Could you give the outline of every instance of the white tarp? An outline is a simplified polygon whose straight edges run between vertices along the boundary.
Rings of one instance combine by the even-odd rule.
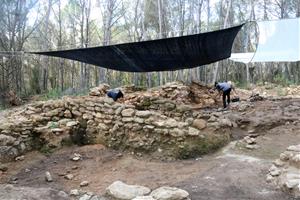
[[[259,29],[259,40],[256,52],[246,53],[232,53],[230,59],[239,62],[247,63],[252,62],[291,62],[300,61],[300,18],[296,18],[294,19],[286,19],[270,21],[265,21],[257,22]]]

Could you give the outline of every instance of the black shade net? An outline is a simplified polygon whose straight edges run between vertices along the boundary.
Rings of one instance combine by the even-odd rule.
[[[42,52],[28,52],[35,54],[57,57],[79,61],[90,64],[110,69],[122,71],[135,72],[169,71],[190,68],[208,64],[230,57],[232,45],[237,34],[244,24],[226,29],[210,32],[185,36],[162,39],[113,45],[88,48],[84,48],[67,50]]]

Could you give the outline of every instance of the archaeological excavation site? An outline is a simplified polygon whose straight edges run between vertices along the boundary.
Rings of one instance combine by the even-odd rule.
[[[86,0],[2,0],[0,4],[0,200],[300,200],[300,0]]]
[[[296,97],[300,92],[299,88],[287,88],[288,95],[284,97],[272,96],[266,93],[259,95],[259,88],[254,91],[237,89],[241,97],[240,101],[231,103],[230,110],[221,108],[222,102],[209,86],[205,86],[198,83],[187,84],[172,82],[163,86],[146,90],[133,85],[121,87],[124,97],[115,101],[105,95],[110,85],[104,84],[90,90],[89,95],[83,96],[65,96],[61,99],[33,102],[1,113],[0,140],[1,181],[0,194],[1,199],[27,199],[118,199],[166,199],[170,200],[201,199],[241,199],[271,199],[286,200],[299,197],[300,142],[300,101]]]

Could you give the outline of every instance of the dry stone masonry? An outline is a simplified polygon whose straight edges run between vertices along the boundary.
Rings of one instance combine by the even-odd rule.
[[[141,94],[144,100],[137,104],[131,104],[128,99],[123,102],[114,102],[112,99],[105,96],[101,96],[108,87],[105,85],[91,91],[92,96],[66,97],[62,99],[39,102],[36,102],[26,106],[0,121],[0,161],[4,162],[12,160],[28,151],[35,149],[47,152],[63,145],[78,144],[92,144],[99,143],[115,149],[133,151],[131,152],[148,153],[158,157],[185,158],[194,157],[201,154],[207,153],[224,145],[229,141],[231,123],[228,119],[218,116],[205,115],[201,113],[191,104],[186,104],[187,99],[186,95],[190,96],[200,102],[196,97],[199,94],[191,89],[187,90],[189,94],[183,93],[187,88],[183,85],[170,84],[166,86],[162,87],[160,95],[153,95],[149,96]],[[209,96],[207,91],[200,95],[207,95],[200,101],[214,102],[213,98]],[[127,95],[129,99],[133,96],[129,92]],[[194,104],[198,106],[201,104]]]
[[[280,158],[274,161],[273,164],[269,170],[269,172],[267,176],[267,181],[275,184],[282,189],[290,193],[296,198],[300,198],[300,144],[288,147],[286,151],[280,154]]]

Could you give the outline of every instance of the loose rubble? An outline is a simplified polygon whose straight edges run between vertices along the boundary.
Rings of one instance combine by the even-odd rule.
[[[254,150],[259,148],[260,146],[256,144],[256,137],[259,135],[255,134],[251,134],[244,137],[244,138],[236,143],[237,146],[245,148],[249,150]]]
[[[280,154],[280,159],[275,160],[272,165],[267,176],[267,181],[272,183],[278,186],[283,190],[288,192],[294,196],[296,198],[300,198],[300,144],[288,147],[286,151]]]

